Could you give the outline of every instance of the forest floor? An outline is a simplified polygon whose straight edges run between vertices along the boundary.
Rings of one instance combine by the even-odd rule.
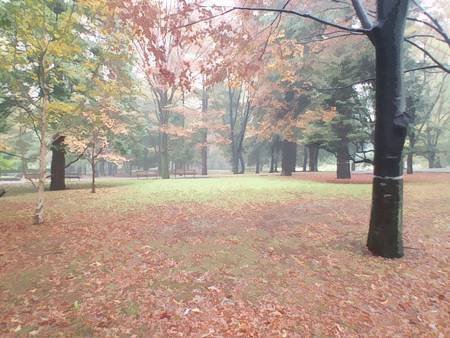
[[[38,226],[30,224],[35,196],[22,187],[12,187],[6,196],[0,199],[0,336],[187,336],[206,337],[229,336],[413,336],[450,337],[449,233],[450,217],[450,174],[418,174],[406,179],[404,221],[405,257],[396,261],[370,256],[365,247],[370,207],[370,177],[356,176],[354,181],[362,184],[335,184],[332,173],[300,174],[287,178],[273,176],[166,180],[99,180],[99,191],[92,195],[84,183],[65,191],[46,193],[46,223]]]

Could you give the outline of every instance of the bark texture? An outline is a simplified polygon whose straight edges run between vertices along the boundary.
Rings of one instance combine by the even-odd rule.
[[[65,181],[65,157],[64,136],[57,136],[52,143],[52,152],[51,173],[50,191],[62,190],[66,190]]]
[[[278,171],[278,157],[280,142],[280,138],[277,134],[273,139],[270,148],[270,153],[271,157],[269,173],[279,172]]]
[[[309,162],[309,171],[313,172],[317,172],[318,170],[318,164],[319,146],[316,144],[310,144],[309,146],[308,144]]]
[[[374,172],[371,217],[367,244],[368,248],[373,254],[388,258],[403,257],[402,227],[403,199],[403,164],[402,155],[406,134],[408,119],[405,113],[406,108],[403,84],[403,48],[404,30],[408,5],[408,0],[379,0],[377,9],[378,15],[378,24],[373,30],[372,40],[376,51],[376,110]]]
[[[351,172],[350,157],[349,153],[348,144],[347,143],[343,143],[339,145],[337,152],[337,169],[336,173],[337,179],[350,179],[351,177]]]
[[[291,176],[293,171],[295,171],[296,161],[297,143],[286,140],[283,140],[282,145],[282,170],[281,175],[284,176]]]

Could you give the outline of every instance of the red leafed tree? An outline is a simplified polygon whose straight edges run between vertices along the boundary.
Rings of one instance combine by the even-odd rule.
[[[225,86],[227,99],[226,116],[225,120],[228,127],[228,138],[230,146],[232,171],[234,174],[243,173],[245,169],[243,152],[244,140],[246,136],[247,128],[254,112],[254,106],[263,77],[260,73],[264,70],[262,57],[265,49],[269,31],[265,30],[257,22],[257,18],[244,13],[228,21],[222,21],[215,32],[216,49],[212,52],[211,62],[208,66],[212,82],[223,82]]]
[[[169,178],[169,134],[171,119],[171,112],[168,108],[180,98],[180,94],[191,89],[192,77],[191,66],[198,56],[199,42],[203,37],[201,25],[186,26],[188,18],[200,18],[208,15],[209,11],[203,8],[195,1],[178,1],[170,0],[166,1],[160,0],[154,1],[139,0],[135,1],[115,1],[114,5],[121,19],[131,31],[134,47],[139,57],[140,67],[147,82],[151,96],[155,105],[155,112],[159,127],[159,169],[161,177],[165,179]]]
[[[111,144],[112,139],[116,136],[127,132],[126,125],[121,119],[122,112],[113,106],[105,102],[101,102],[90,110],[85,110],[79,117],[79,122],[70,135],[65,138],[65,142],[71,152],[84,155],[82,156],[90,163],[92,173],[91,190],[92,194],[96,192],[95,179],[96,174],[95,169],[98,159],[105,159],[112,162],[121,162],[125,159],[115,152]]]

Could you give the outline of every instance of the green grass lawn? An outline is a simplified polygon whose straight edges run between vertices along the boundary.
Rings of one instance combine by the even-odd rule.
[[[328,196],[344,195],[349,196],[366,196],[370,191],[370,186],[366,184],[350,184],[344,185],[332,184],[303,180],[293,180],[277,176],[238,176],[236,177],[210,178],[182,179],[172,179],[168,180],[154,179],[98,179],[96,184],[100,191],[101,195],[100,199],[125,203],[129,202],[146,204],[150,203],[183,202],[251,202],[256,201],[261,202],[291,199],[301,194],[312,194],[318,198],[323,195]],[[30,183],[11,185],[7,187],[9,197],[19,196],[26,199],[33,198],[27,194],[35,192]],[[69,190],[90,190],[90,182],[71,182],[67,184]],[[47,192],[48,199],[58,198],[66,192]]]

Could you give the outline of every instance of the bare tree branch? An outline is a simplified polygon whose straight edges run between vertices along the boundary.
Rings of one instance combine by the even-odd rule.
[[[361,23],[362,27],[368,30],[370,30],[371,29],[373,25],[363,5],[360,0],[352,0],[352,3],[356,13]]]
[[[86,146],[82,152],[82,153],[79,154],[76,159],[68,163],[64,168],[65,169],[69,167],[73,164],[80,160],[85,154],[89,147],[90,146]]]
[[[442,36],[447,44],[450,45],[450,39],[448,35],[440,24],[438,20],[435,18],[419,4],[416,0],[412,0],[413,2],[424,14],[426,16],[431,20],[434,25],[427,24],[431,27]]]
[[[447,73],[450,73],[450,69],[445,66],[439,61],[428,51],[423,47],[419,45],[415,42],[407,38],[405,38],[405,41],[412,45],[423,52],[426,56],[427,56],[441,69]]]
[[[284,8],[279,9],[279,8],[252,7],[239,6],[235,6],[230,8],[225,11],[215,15],[183,25],[176,27],[179,28],[183,28],[188,27],[201,22],[208,21],[213,19],[227,14],[233,11],[239,10],[250,11],[260,11],[282,13],[291,14],[305,18],[310,19],[319,23],[333,27],[342,30],[352,32],[368,34],[370,30],[362,28],[358,28],[346,27],[320,18],[312,15],[308,13],[304,13]],[[217,7],[222,8],[226,8],[229,6],[201,6],[204,7],[208,7],[213,8]]]
[[[0,153],[7,154],[5,155],[16,157],[27,160],[27,161],[31,161],[34,159],[29,158],[19,155],[5,151],[0,151]]]
[[[261,7],[250,7],[236,6],[231,9],[238,10],[260,11],[273,12],[284,13],[291,14],[312,20],[325,25],[340,29],[345,31],[361,33],[366,33],[364,34],[370,33],[371,29],[359,28],[355,28],[347,27],[328,21],[312,15],[308,13],[303,13],[292,10],[284,9],[269,8]]]

